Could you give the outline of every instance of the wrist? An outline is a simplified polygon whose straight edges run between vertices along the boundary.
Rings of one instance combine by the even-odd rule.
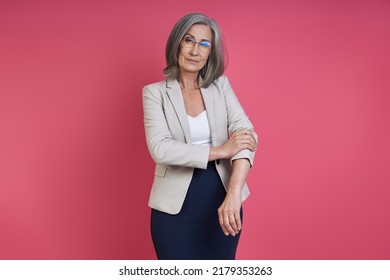
[[[223,146],[216,146],[218,147],[213,147],[216,159],[223,159],[227,158],[226,154],[227,154]]]
[[[223,147],[225,146],[220,146],[218,147],[219,151],[219,154],[221,159],[225,159],[228,158],[228,154],[225,148]]]
[[[226,158],[226,154],[225,150],[222,146],[218,146],[216,147],[212,147],[210,148],[209,161],[214,160],[220,159],[224,159]]]
[[[237,195],[241,196],[242,191],[242,187],[240,186],[231,186],[231,184],[228,188],[228,189],[227,193],[231,195]]]

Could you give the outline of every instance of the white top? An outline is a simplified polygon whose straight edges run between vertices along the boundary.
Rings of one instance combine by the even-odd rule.
[[[208,120],[206,111],[204,111],[195,117],[194,117],[187,115],[188,118],[191,135],[192,144],[200,145],[205,146],[211,146],[211,135]]]

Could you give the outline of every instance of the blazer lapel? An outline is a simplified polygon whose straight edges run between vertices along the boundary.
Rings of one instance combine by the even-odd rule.
[[[183,131],[186,142],[187,143],[192,143],[191,138],[191,134],[189,126],[187,114],[185,109],[184,102],[180,86],[177,80],[167,80],[166,85],[167,89],[167,93],[175,110],[177,117],[178,118]]]
[[[212,87],[210,86],[206,88],[201,88],[202,97],[205,104],[208,119],[212,141],[213,146],[215,146],[216,129],[215,125],[214,108],[214,96],[213,94]]]

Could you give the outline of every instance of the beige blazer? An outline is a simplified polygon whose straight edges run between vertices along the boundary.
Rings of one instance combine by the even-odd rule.
[[[194,168],[206,169],[208,164],[209,146],[191,145],[191,135],[187,116],[180,86],[177,80],[168,80],[152,84],[144,87],[142,95],[143,99],[144,122],[147,145],[150,153],[156,164],[153,183],[149,200],[149,207],[171,214],[179,213],[185,198],[193,173]],[[212,146],[220,146],[228,140],[228,134],[243,128],[254,129],[252,125],[241,106],[226,76],[221,76],[208,87],[201,89],[211,132]],[[247,158],[253,166],[254,153],[248,150],[243,150],[229,160],[216,160],[216,167],[226,190],[230,178],[232,161],[239,158]],[[246,182],[242,191],[242,199],[245,200],[250,193]],[[257,135],[253,133],[257,142]]]

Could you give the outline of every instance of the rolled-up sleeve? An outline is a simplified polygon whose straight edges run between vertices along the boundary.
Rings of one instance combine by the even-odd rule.
[[[221,86],[224,94],[226,105],[227,114],[228,120],[228,129],[230,134],[240,130],[245,129],[250,130],[257,144],[258,142],[258,136],[254,129],[252,122],[249,119],[242,107],[226,76],[222,76],[220,79]],[[248,159],[252,167],[254,160],[255,152],[246,149],[239,152],[230,159],[231,164],[234,160],[243,158]]]

